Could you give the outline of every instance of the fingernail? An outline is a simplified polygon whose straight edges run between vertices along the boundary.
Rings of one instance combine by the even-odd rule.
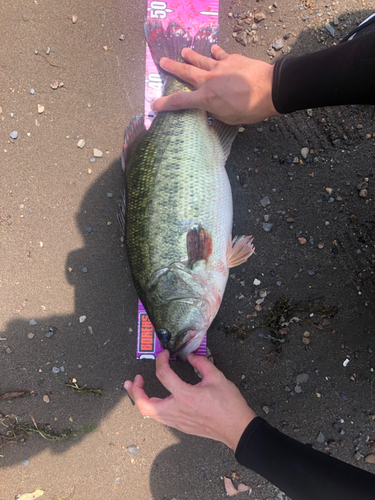
[[[130,389],[130,385],[131,385],[129,381],[126,381],[124,384],[125,389],[128,391]]]
[[[164,63],[166,59],[165,57],[162,57],[159,62],[160,67],[164,68]]]

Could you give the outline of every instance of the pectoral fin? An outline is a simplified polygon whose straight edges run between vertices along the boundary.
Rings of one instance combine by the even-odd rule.
[[[229,242],[227,255],[228,267],[231,268],[239,265],[245,262],[254,252],[256,248],[252,245],[253,237],[251,236],[239,236],[241,237],[236,237],[231,241]]]

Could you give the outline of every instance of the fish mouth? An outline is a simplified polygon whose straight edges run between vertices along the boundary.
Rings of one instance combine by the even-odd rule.
[[[165,348],[169,350],[171,354],[171,357],[175,357],[182,360],[182,361],[186,361],[189,354],[195,351],[200,345],[205,334],[207,330],[206,327],[200,331],[194,330],[188,330],[179,334],[175,340],[172,345],[166,345]],[[184,335],[186,337],[183,341],[178,344],[177,345],[179,338]]]

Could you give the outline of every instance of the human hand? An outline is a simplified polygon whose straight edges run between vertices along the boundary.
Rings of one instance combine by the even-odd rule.
[[[273,104],[272,97],[272,90],[273,66],[267,63],[236,54],[228,54],[217,45],[213,45],[211,51],[214,59],[200,55],[191,49],[186,48],[182,49],[182,57],[191,64],[182,63],[166,58],[161,58],[160,65],[164,70],[193,85],[197,90],[190,92],[177,93],[162,97],[154,101],[151,105],[152,111],[163,111],[196,108],[208,111],[211,116],[232,125],[256,123],[264,119],[278,114]]]
[[[224,376],[207,358],[193,354],[189,355],[188,360],[191,365],[200,371],[203,380],[195,385],[184,383],[169,365],[169,353],[166,349],[156,359],[156,376],[171,393],[166,399],[154,398],[149,398],[143,389],[144,381],[142,375],[137,375],[133,382],[127,380],[124,385],[129,394],[142,414],[186,433],[213,439],[224,443],[235,451],[240,438],[246,427],[256,415],[246,402],[237,387]]]

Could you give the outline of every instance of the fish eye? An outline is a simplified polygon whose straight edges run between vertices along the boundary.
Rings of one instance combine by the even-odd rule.
[[[171,339],[171,334],[168,330],[164,329],[160,329],[157,331],[157,335],[159,339],[162,343],[168,343]]]

